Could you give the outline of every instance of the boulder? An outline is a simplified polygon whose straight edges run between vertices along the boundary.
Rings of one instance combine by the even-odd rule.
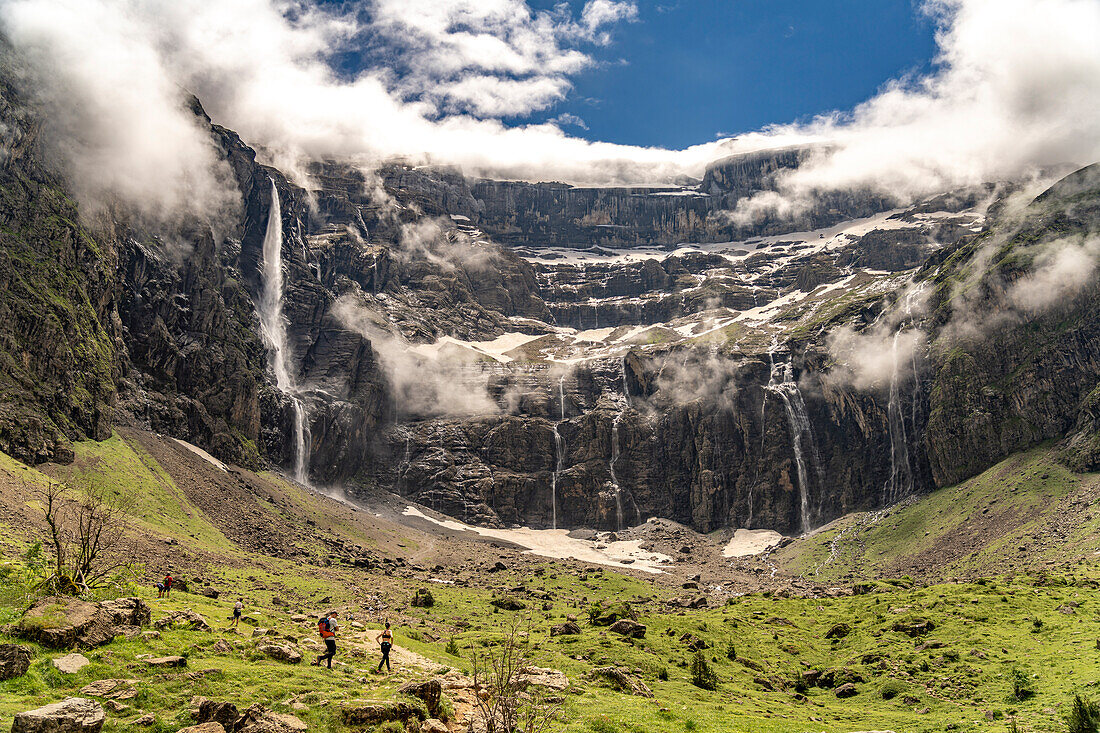
[[[434,718],[429,718],[422,723],[420,729],[420,733],[449,733],[449,730],[443,722]]]
[[[85,686],[79,691],[83,695],[119,700],[131,699],[137,695],[136,679],[100,679]]]
[[[569,680],[563,672],[554,669],[529,666],[518,670],[515,680],[515,686],[517,690],[525,690],[529,687],[537,687],[555,691],[562,691],[569,687]]]
[[[601,609],[600,613],[595,616],[593,620],[594,624],[602,626],[610,626],[622,619],[637,620],[637,616],[633,608],[627,602],[620,602],[612,605],[606,609]]]
[[[428,608],[434,606],[434,598],[430,590],[426,588],[418,588],[411,601],[411,605],[414,607],[421,607]]]
[[[208,723],[213,722],[218,724],[225,730],[231,733],[235,730],[240,716],[235,704],[227,702],[221,702],[203,699],[199,704],[196,719],[201,723]]]
[[[155,657],[144,660],[146,665],[152,667],[164,668],[171,667],[185,667],[187,663],[186,657],[172,656]]]
[[[701,638],[694,635],[689,632],[685,632],[679,639],[679,641],[693,651],[697,651],[705,649],[709,646],[707,642]]]
[[[892,626],[892,630],[898,632],[902,633],[914,638],[929,633],[935,629],[935,624],[931,620],[923,619],[913,619],[911,620],[901,620],[897,622]]]
[[[624,618],[615,622],[610,626],[609,631],[631,638],[640,639],[644,638],[646,633],[647,628],[645,625],[629,619]]]
[[[852,631],[849,625],[845,623],[836,623],[825,634],[825,639],[841,638],[845,637]]]
[[[578,635],[582,633],[581,627],[576,623],[568,620],[567,622],[551,626],[549,633],[551,637],[563,635]]]
[[[58,671],[68,674],[72,674],[77,672],[84,667],[90,664],[90,660],[84,656],[78,653],[72,653],[61,657],[53,658],[51,661],[53,665]]]
[[[270,629],[262,627],[257,627],[252,630],[252,638],[257,638],[262,637],[268,635],[271,631]]]
[[[99,733],[105,721],[105,711],[98,702],[85,698],[67,698],[59,702],[16,714],[11,729],[11,733]]]
[[[100,602],[99,606],[103,614],[102,618],[114,626],[145,626],[151,622],[151,609],[142,598],[135,597],[124,597]]]
[[[439,680],[433,679],[428,681],[418,682],[414,681],[406,683],[398,688],[396,692],[418,698],[424,702],[430,716],[440,718],[442,711],[440,706],[442,694],[442,686]]]
[[[176,733],[226,733],[225,729],[221,724],[214,722],[208,722],[182,728]]]
[[[617,689],[635,695],[650,698],[654,697],[652,691],[640,680],[628,674],[622,669],[613,666],[593,668],[592,674],[608,681]]]
[[[12,644],[0,644],[0,681],[11,679],[24,675],[29,667],[32,655],[31,648]]]
[[[524,609],[526,606],[523,602],[511,597],[504,596],[506,597],[495,598],[490,601],[490,604],[502,610],[515,611]]]
[[[205,631],[211,631],[212,629],[203,616],[192,610],[188,609],[180,611],[175,611],[162,618],[157,620],[154,624],[155,628],[159,629],[163,629],[175,627],[186,627],[192,630]]]
[[[858,694],[858,691],[855,685],[851,683],[846,683],[834,689],[834,694],[839,698],[845,698],[852,697]]]
[[[234,647],[224,639],[218,639],[211,648],[215,653],[222,654],[232,653]]]
[[[347,704],[341,711],[341,718],[344,724],[350,726],[376,725],[391,721],[399,721],[406,724],[409,719],[425,720],[426,716],[420,706],[402,702],[380,701],[361,701]]]
[[[156,721],[155,714],[149,713],[140,717],[133,722],[133,725],[140,726],[144,727],[153,725]]]
[[[237,729],[237,733],[302,733],[308,729],[307,724],[299,718],[291,714],[283,714],[265,710],[256,715],[258,706],[252,706],[245,714],[243,724]]]
[[[201,586],[195,588],[192,593],[212,599],[217,599],[220,595],[220,591],[208,586]]]
[[[38,600],[26,611],[15,626],[15,633],[24,638],[52,648],[64,648],[74,646],[80,637],[94,625],[100,608],[97,604],[68,596],[50,596]]]
[[[258,646],[256,650],[267,656],[278,661],[294,664],[302,662],[302,655],[293,647],[273,644],[263,644]]]
[[[117,715],[127,712],[131,709],[129,705],[126,705],[116,700],[108,699],[103,704],[105,709]]]

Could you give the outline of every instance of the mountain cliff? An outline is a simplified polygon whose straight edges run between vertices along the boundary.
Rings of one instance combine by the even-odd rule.
[[[210,122],[196,100],[191,105],[231,176],[239,207],[231,222],[156,229],[118,210],[94,216],[82,210],[41,147],[35,108],[10,79],[1,87],[0,338],[0,450],[29,462],[71,460],[70,440],[106,438],[114,425],[133,424],[200,444],[221,459],[249,466],[301,466],[301,480],[342,485],[348,492],[393,491],[469,522],[615,529],[658,515],[707,531],[730,525],[807,532],[850,510],[874,508],[976,474],[1014,451],[1045,441],[1064,441],[1064,459],[1085,470],[1100,466],[1097,290],[1092,273],[1100,196],[1095,167],[1079,171],[1021,206],[1001,184],[946,194],[905,208],[866,192],[822,193],[802,218],[736,227],[725,213],[815,152],[807,147],[757,153],[716,161],[698,185],[657,189],[586,189],[551,183],[469,180],[458,170],[388,164],[372,170],[337,161],[314,161],[302,186],[290,181],[231,131]]]

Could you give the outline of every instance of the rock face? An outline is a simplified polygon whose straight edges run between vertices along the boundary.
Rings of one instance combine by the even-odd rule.
[[[55,658],[51,660],[54,667],[59,671],[66,674],[74,674],[84,667],[91,663],[87,657],[77,653],[72,653],[64,656]]]
[[[640,639],[645,637],[646,630],[646,626],[628,619],[620,619],[614,623],[609,627],[609,631],[631,638]]]
[[[11,729],[12,733],[99,733],[105,721],[105,712],[98,702],[84,698],[66,698],[65,700],[15,715]]]
[[[418,698],[424,702],[430,716],[434,718],[440,716],[441,712],[442,684],[437,680],[434,679],[422,682],[408,682],[398,688],[397,692]]]
[[[39,599],[29,608],[16,624],[16,632],[23,637],[49,647],[63,648],[72,646],[97,623],[100,608],[97,604],[69,596],[52,596]]]
[[[226,184],[237,204],[215,228],[198,221],[150,233],[119,216],[89,228],[42,149],[32,91],[0,73],[0,357],[11,367],[0,371],[0,450],[30,462],[72,460],[71,440],[107,437],[116,418],[196,443],[220,459],[250,467],[303,465],[309,478],[359,491],[390,490],[473,524],[616,529],[659,515],[707,532],[726,525],[801,534],[849,511],[872,508],[976,474],[1011,453],[1047,440],[1064,441],[1064,459],[1081,470],[1100,470],[1100,288],[1089,280],[1044,303],[1033,287],[1057,238],[1081,238],[1100,229],[1100,187],[1095,167],[1075,173],[1034,201],[1017,220],[973,213],[994,188],[945,193],[838,236],[793,234],[888,210],[896,203],[862,190],[821,194],[798,217],[739,224],[728,213],[750,196],[775,190],[779,177],[827,150],[802,147],[738,155],[712,163],[701,181],[660,188],[585,188],[553,183],[470,180],[454,169],[385,165],[378,175],[385,197],[353,166],[329,162],[310,165],[314,189],[307,192],[264,164],[234,132],[211,123],[196,99],[190,108],[231,175]],[[292,396],[278,389],[256,309],[264,286],[264,241],[270,219],[280,239]],[[908,364],[865,384],[836,359],[834,333],[870,339],[878,352],[899,342],[889,327],[920,336]],[[58,628],[27,627],[20,632],[51,645],[100,644],[124,623],[113,616],[94,632],[86,618]],[[904,279],[881,275],[915,268],[913,298],[897,298]],[[627,263],[600,247],[648,248]],[[976,283],[966,309],[955,308],[961,282]],[[711,242],[713,247],[658,256],[684,242]],[[295,422],[302,411],[304,455],[298,455]],[[545,244],[587,251],[583,262]]]
[[[0,681],[11,679],[22,676],[29,668],[32,656],[31,649],[23,646],[11,644],[0,644]]]

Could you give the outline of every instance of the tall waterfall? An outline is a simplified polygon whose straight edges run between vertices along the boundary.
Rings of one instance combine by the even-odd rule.
[[[282,226],[280,201],[277,188],[272,178],[271,183],[271,204],[263,242],[262,288],[259,309],[262,336],[268,349],[270,363],[275,375],[277,388],[291,400],[294,421],[294,478],[301,483],[308,483],[309,465],[309,425],[305,406],[300,395],[300,390],[291,372],[292,357],[283,310]]]
[[[551,494],[552,528],[557,529],[557,484],[564,458],[564,441],[559,430],[560,422],[564,421],[566,416],[564,388],[564,375],[559,378],[560,421],[553,426],[553,432],[555,444],[555,466],[551,476]]]
[[[617,477],[615,468],[620,456],[619,431],[619,425],[625,411],[625,407],[614,419],[612,425],[612,452],[609,464],[609,468],[616,507],[617,530],[623,529],[623,508],[621,491],[621,487]]]
[[[887,418],[891,452],[891,473],[884,489],[883,505],[891,504],[910,493],[913,483],[904,413],[901,406],[899,382],[900,378],[900,371],[898,349],[898,340],[901,334],[900,330],[895,332],[892,347],[893,367],[888,395]]]
[[[778,344],[773,341],[773,349],[769,354],[772,366],[769,384],[765,387],[766,391],[777,395],[783,403],[787,417],[792,450],[794,456],[799,490],[800,526],[803,534],[807,534],[813,529],[810,510],[811,480],[807,464],[805,446],[809,447],[810,460],[820,489],[824,488],[824,473],[805,403],[798,385],[793,376],[793,368],[790,355],[782,370],[782,382],[777,380],[777,366],[774,361],[774,351]]]

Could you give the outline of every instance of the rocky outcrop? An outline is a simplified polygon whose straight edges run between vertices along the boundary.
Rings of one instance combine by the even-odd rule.
[[[0,644],[0,681],[11,679],[22,676],[29,668],[32,655],[31,649],[24,646],[12,644]]]
[[[11,733],[99,733],[105,723],[105,712],[98,702],[85,698],[70,697],[58,702],[25,712],[16,713],[12,724]]]

